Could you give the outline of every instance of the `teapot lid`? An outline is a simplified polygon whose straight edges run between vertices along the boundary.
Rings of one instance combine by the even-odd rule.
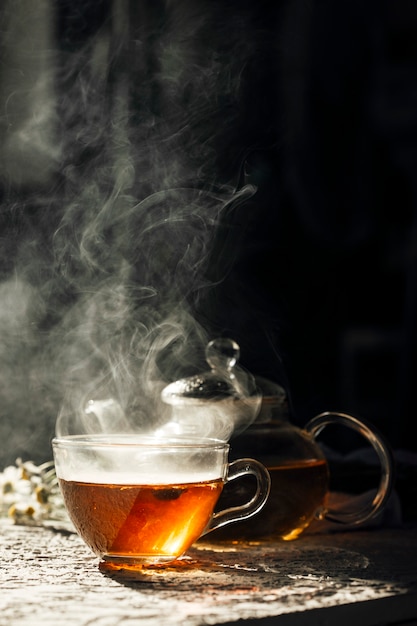
[[[206,361],[210,367],[208,371],[175,381],[169,384],[162,390],[161,397],[165,403],[178,406],[179,405],[197,404],[211,402],[216,402],[232,398],[247,398],[257,394],[257,389],[254,377],[241,367],[237,365],[240,355],[240,347],[234,340],[227,338],[218,338],[209,342],[205,351]]]

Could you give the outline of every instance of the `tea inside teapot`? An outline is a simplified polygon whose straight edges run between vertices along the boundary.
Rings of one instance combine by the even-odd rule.
[[[253,456],[267,467],[271,477],[271,488],[268,500],[261,511],[250,523],[238,522],[228,528],[220,528],[208,538],[213,541],[255,541],[266,538],[289,540],[297,538],[325,505],[329,482],[329,475],[327,462],[320,448],[311,437],[289,421],[287,397],[285,390],[279,385],[257,376],[256,381],[263,393],[262,404],[256,420],[250,427],[231,441],[230,459],[245,456]],[[222,505],[234,506],[254,489],[249,476],[245,482],[241,481],[239,492],[232,493],[226,488],[221,497]]]

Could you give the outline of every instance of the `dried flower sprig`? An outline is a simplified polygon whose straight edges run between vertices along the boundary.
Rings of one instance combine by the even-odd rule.
[[[66,522],[68,518],[60,492],[53,462],[49,461],[40,465],[36,465],[31,461],[24,462],[19,458],[14,466],[7,466],[0,474],[0,517],[10,516],[16,524],[29,525],[41,525],[46,521],[53,521]]]

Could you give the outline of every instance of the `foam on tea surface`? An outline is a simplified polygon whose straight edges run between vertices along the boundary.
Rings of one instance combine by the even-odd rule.
[[[65,469],[58,470],[58,478],[68,481],[91,484],[96,484],[101,485],[105,484],[133,486],[148,485],[185,485],[199,483],[204,483],[208,481],[223,480],[215,469],[202,472],[188,470],[171,472],[160,472],[156,466],[154,470],[140,471],[134,471],[131,470],[121,471],[93,469],[86,471],[84,468],[79,470],[75,468]]]

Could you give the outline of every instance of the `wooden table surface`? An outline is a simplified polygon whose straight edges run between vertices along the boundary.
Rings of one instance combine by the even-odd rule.
[[[417,625],[417,527],[397,529],[379,529],[319,534],[305,534],[293,542],[281,542],[241,547],[198,544],[191,549],[186,557],[169,567],[145,570],[134,577],[127,574],[112,578],[100,572],[97,559],[74,533],[54,528],[20,526],[2,518],[0,522],[0,626],[56,626],[77,625],[111,626],[126,625],[155,626],[221,624],[296,626],[341,626],[354,623],[358,626]]]

